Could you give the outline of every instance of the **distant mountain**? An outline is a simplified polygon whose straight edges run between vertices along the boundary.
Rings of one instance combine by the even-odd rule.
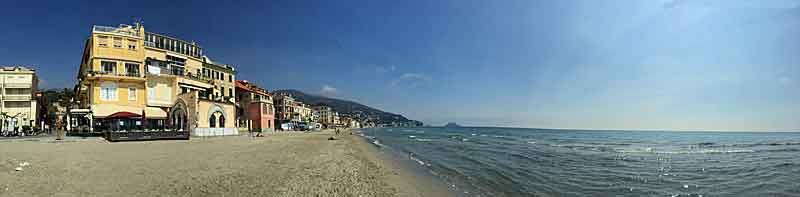
[[[272,92],[275,94],[288,94],[300,101],[307,104],[314,105],[324,104],[332,108],[332,109],[340,114],[345,114],[358,119],[363,122],[368,121],[374,122],[376,124],[386,124],[396,126],[422,126],[421,122],[414,120],[410,120],[401,115],[383,111],[358,103],[352,101],[332,98],[311,94],[307,94],[301,91],[292,89],[288,89],[286,90],[276,90]]]
[[[453,122],[450,122],[445,125],[443,126],[446,127],[460,127],[462,126],[458,124]]]

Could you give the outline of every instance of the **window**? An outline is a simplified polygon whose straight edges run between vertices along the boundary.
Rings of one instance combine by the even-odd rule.
[[[115,48],[121,48],[122,46],[122,38],[114,37],[113,40],[113,44]]]
[[[107,47],[107,43],[108,37],[106,36],[98,36],[98,45],[101,47]]]
[[[136,88],[132,87],[130,87],[128,93],[129,93],[128,98],[130,101],[134,101],[137,100],[137,93]]]
[[[224,87],[220,87],[220,91],[223,97],[225,97],[225,88]]]
[[[230,79],[227,81],[232,82],[233,82],[233,78],[232,80],[233,75],[228,75],[228,79]]]
[[[101,85],[101,100],[106,101],[116,101],[117,99],[117,87],[116,83],[106,81],[108,82],[103,82]]]
[[[128,76],[138,77],[139,75],[139,64],[129,63],[125,63],[126,73],[127,77]]]
[[[222,115],[220,115],[219,118],[219,126],[220,128],[224,128],[225,126],[225,117]]]
[[[231,88],[229,88],[229,96],[233,96],[233,89]]]
[[[115,73],[116,69],[116,62],[106,61],[101,61],[101,71],[105,73]]]
[[[128,42],[128,49],[131,50],[136,50],[136,46],[137,42],[136,40],[129,39]]]
[[[212,128],[216,127],[216,122],[217,118],[216,118],[215,114],[211,114],[211,116],[209,118],[209,127]]]
[[[147,99],[150,100],[156,100],[157,96],[156,98],[156,91],[155,87],[148,87],[147,90]],[[186,89],[184,88],[183,88],[181,89]]]

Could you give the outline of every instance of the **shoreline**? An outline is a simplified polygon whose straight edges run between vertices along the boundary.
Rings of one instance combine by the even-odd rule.
[[[425,184],[432,180],[424,180],[398,164],[382,158],[381,153],[360,136],[345,134],[337,136],[337,140],[327,140],[334,132],[328,131],[307,133],[264,133],[265,137],[236,136],[209,138],[198,138],[186,141],[144,141],[111,143],[99,138],[68,142],[36,141],[17,140],[0,143],[0,196],[107,195],[133,195],[204,196],[213,195],[256,196],[306,196],[310,195],[361,196],[451,196],[442,188],[431,188]],[[25,162],[29,163],[20,171],[13,170]]]
[[[420,166],[414,165],[413,161],[409,158],[403,157],[393,150],[390,150],[385,147],[379,147],[372,143],[369,138],[359,135],[360,131],[358,129],[354,129],[352,137],[353,136],[357,138],[355,143],[370,156],[368,158],[375,160],[375,162],[387,166],[387,168],[397,170],[394,174],[396,179],[405,180],[410,180],[412,181],[400,182],[396,184],[403,184],[409,188],[415,188],[416,192],[416,196],[456,196],[456,193],[448,188],[447,184],[432,175],[428,174]]]

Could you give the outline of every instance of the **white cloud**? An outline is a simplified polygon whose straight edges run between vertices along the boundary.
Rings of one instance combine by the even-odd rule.
[[[329,85],[323,85],[320,91],[320,95],[327,97],[331,97],[336,95],[338,93],[338,89]]]
[[[423,84],[432,80],[432,77],[422,73],[404,73],[396,79],[391,82],[392,87],[393,86],[397,86],[403,84],[405,84],[410,87],[415,87]]]

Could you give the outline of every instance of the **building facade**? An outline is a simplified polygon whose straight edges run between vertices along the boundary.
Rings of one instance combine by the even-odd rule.
[[[275,123],[275,112],[272,95],[268,93],[265,89],[259,87],[245,80],[237,80],[235,93],[236,93],[237,122],[239,129],[246,129],[249,131],[272,131],[276,128]]]
[[[159,131],[168,130],[187,131],[196,136],[225,135],[234,135],[238,133],[235,127],[234,96],[233,81],[235,77],[234,67],[213,62],[203,54],[203,50],[196,42],[190,42],[151,32],[146,32],[143,26],[137,24],[133,26],[125,25],[115,27],[93,26],[91,35],[86,43],[78,77],[78,83],[74,89],[76,96],[76,107],[70,108],[68,130],[95,132],[118,131]]]
[[[293,118],[297,116],[295,111],[295,107],[298,101],[297,101],[290,95],[274,95],[274,101],[276,112],[276,120],[281,123],[285,123],[295,121],[300,121]]]
[[[338,123],[338,113],[334,111],[333,110],[332,108],[326,105],[322,104],[318,104],[312,108],[313,112],[314,120],[315,118],[316,122],[320,123],[326,128],[330,128],[335,127]]]
[[[3,67],[0,71],[0,89],[2,97],[0,97],[0,119],[2,122],[0,130],[5,133],[14,132],[20,132],[28,128],[36,127],[37,119],[37,98],[34,96],[37,89],[38,80],[36,75],[35,70],[19,66]]]

